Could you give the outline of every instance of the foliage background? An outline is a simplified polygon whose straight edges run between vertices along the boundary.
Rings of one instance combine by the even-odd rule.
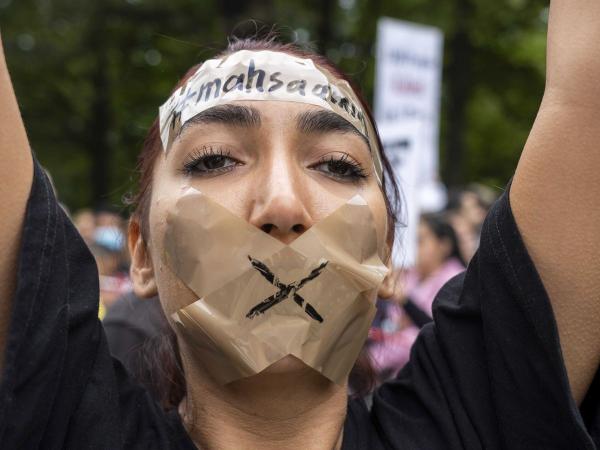
[[[547,1],[535,0],[195,0],[96,0],[84,3],[71,0],[0,0],[0,24],[8,63],[30,139],[37,156],[51,173],[62,201],[73,210],[86,206],[121,205],[121,196],[135,186],[135,160],[147,130],[177,79],[193,64],[210,57],[225,45],[227,35],[247,36],[275,27],[284,38],[320,49],[359,83],[368,99],[372,99],[377,18],[387,16],[440,27],[445,35],[440,144],[442,179],[452,187],[475,181],[502,187],[511,176],[541,100],[544,82]]]

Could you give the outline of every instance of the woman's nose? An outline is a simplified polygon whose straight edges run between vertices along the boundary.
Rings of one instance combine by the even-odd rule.
[[[257,188],[249,222],[282,242],[289,244],[305,231],[312,226],[312,220],[306,200],[306,191],[302,185],[301,174],[296,174],[283,164],[274,164],[269,174]]]

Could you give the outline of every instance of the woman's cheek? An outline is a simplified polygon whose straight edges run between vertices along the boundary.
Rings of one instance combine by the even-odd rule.
[[[150,252],[154,268],[154,274],[160,300],[166,314],[169,318],[175,312],[197,300],[196,295],[185,284],[171,269],[166,260],[167,249],[166,248],[167,216],[170,204],[168,200],[163,198],[155,202],[152,207],[150,217],[150,222],[152,231]]]
[[[166,314],[170,318],[172,314],[189,305],[198,300],[197,296],[183,282],[180,278],[175,275],[168,265],[161,263],[157,276],[157,284],[160,301]]]
[[[370,187],[364,191],[363,195],[372,212],[377,234],[378,244],[384,249],[390,250],[387,245],[388,229],[389,226],[387,209],[383,195],[378,186],[376,187]]]

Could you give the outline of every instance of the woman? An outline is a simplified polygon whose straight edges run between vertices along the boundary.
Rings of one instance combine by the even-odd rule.
[[[285,357],[267,369],[222,385],[196,352],[204,344],[226,349],[231,342],[190,341],[185,324],[199,296],[188,287],[195,281],[180,271],[178,256],[195,243],[169,232],[174,224],[202,230],[218,215],[225,227],[231,225],[300,261],[293,244],[324,224],[345,206],[361,214],[367,204],[373,220],[345,223],[360,233],[371,227],[377,238],[366,236],[364,247],[375,244],[384,261],[388,219],[377,146],[365,138],[371,119],[354,125],[322,112],[329,110],[301,101],[259,101],[234,104],[188,124],[176,101],[167,103],[164,127],[152,129],[142,157],[141,206],[130,228],[133,282],[137,296],[158,296],[177,333],[187,390],[180,407],[165,413],[110,359],[97,317],[97,279],[90,256],[49,192],[47,182],[33,161],[4,63],[0,72],[0,122],[2,229],[0,236],[0,298],[4,355],[0,425],[3,448],[195,448],[342,448],[594,448],[592,436],[598,437],[597,398],[585,399],[585,425],[578,410],[597,370],[600,340],[597,298],[599,244],[595,238],[600,211],[595,207],[600,190],[595,170],[600,162],[596,146],[600,133],[595,119],[600,103],[598,49],[600,38],[600,6],[596,1],[555,1],[552,6],[549,40],[548,83],[544,100],[510,190],[512,213],[506,195],[492,209],[483,231],[481,247],[466,276],[454,279],[438,296],[433,325],[425,328],[414,347],[411,362],[396,380],[377,389],[370,413],[360,399],[347,400],[344,382],[335,382],[297,358]],[[336,303],[332,293],[346,282],[316,288],[319,275],[336,268],[324,261],[311,269],[303,292],[301,282],[281,281],[253,254],[244,254],[254,270],[292,297],[278,305],[314,322],[329,323],[321,307],[316,291]],[[328,72],[333,84],[341,79],[321,58],[313,56],[301,66],[312,74]],[[215,351],[210,356],[245,369],[258,365],[257,359],[234,360],[233,354]],[[211,212],[200,220],[180,221],[183,214],[193,218],[202,211],[182,207],[190,198]],[[202,278],[208,285],[232,268],[220,264]],[[248,320],[275,316],[275,309],[261,310],[248,310]],[[206,250],[234,253],[226,244],[215,249],[204,240]],[[344,236],[349,253],[336,264],[351,260],[352,241]],[[278,49],[274,64],[294,50]],[[301,83],[294,84],[289,94],[301,95]],[[216,307],[206,292],[204,306]]]
[[[438,214],[426,214],[421,217],[418,230],[418,250],[415,270],[407,273],[399,286],[401,290],[397,292],[397,299],[405,303],[408,297],[417,307],[432,316],[432,303],[435,296],[445,283],[453,277],[464,270],[466,265],[461,255],[457,237],[453,229],[444,218]]]
[[[458,241],[455,233],[444,217],[438,214],[426,214],[421,217],[418,229],[418,243],[416,265],[413,269],[399,273],[400,280],[396,284],[393,296],[394,302],[378,301],[378,316],[370,332],[369,354],[376,368],[379,380],[384,380],[396,375],[399,370],[408,362],[410,351],[420,328],[431,321],[433,300],[441,288],[453,277],[465,270],[465,264],[460,252]]]
[[[477,185],[472,185],[463,190],[450,194],[448,204],[446,208],[448,211],[448,218],[458,237],[462,257],[468,263],[473,256],[479,245],[479,239],[482,225],[490,206],[495,199],[493,192],[487,193],[491,198],[487,204],[482,197],[484,191],[478,192]]]

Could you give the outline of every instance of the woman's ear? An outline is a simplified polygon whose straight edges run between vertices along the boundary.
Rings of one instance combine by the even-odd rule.
[[[142,235],[140,225],[137,219],[133,218],[129,221],[128,232],[128,246],[131,257],[130,276],[132,281],[134,292],[139,298],[149,298],[157,295],[157,288],[154,274],[154,270],[151,257]]]
[[[382,299],[388,299],[394,295],[397,275],[395,270],[392,268],[391,257],[388,260],[387,266],[389,270],[378,292],[378,297]]]

